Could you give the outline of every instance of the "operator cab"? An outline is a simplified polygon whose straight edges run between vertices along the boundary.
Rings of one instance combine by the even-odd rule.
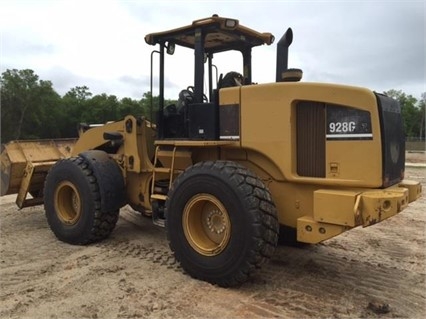
[[[160,55],[159,82],[159,110],[156,117],[159,139],[219,140],[219,110],[218,91],[222,88],[248,84],[252,83],[251,51],[253,47],[265,44],[269,45],[273,43],[275,37],[270,33],[261,33],[240,25],[238,20],[220,17],[215,14],[211,17],[194,21],[191,25],[163,32],[149,34],[144,37],[147,44],[160,46],[159,51],[152,52]],[[180,92],[177,105],[164,105],[165,59],[165,53],[173,54],[176,45],[194,50],[194,84]],[[213,65],[212,60],[214,54],[232,50],[241,52],[243,60],[243,74],[232,71],[221,77],[213,90]],[[207,66],[208,92],[204,95],[205,62]],[[152,54],[151,56],[151,69],[152,71]],[[151,71],[151,83],[153,75]]]

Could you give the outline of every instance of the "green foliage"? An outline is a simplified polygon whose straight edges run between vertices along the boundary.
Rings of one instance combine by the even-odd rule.
[[[57,106],[60,102],[60,96],[53,90],[51,81],[42,81],[33,71],[28,69],[22,70],[13,69],[5,71],[0,79],[1,89],[1,136],[3,141],[7,141],[13,139],[26,139],[50,137],[59,137],[59,132],[56,127],[49,127],[55,124],[55,118],[59,110]]]
[[[411,95],[406,94],[400,90],[390,90],[383,93],[395,99],[400,103],[401,107],[401,111],[404,123],[404,127],[405,131],[407,137],[412,137],[425,138],[425,105],[426,93],[422,93],[422,99],[419,101]]]
[[[5,71],[0,78],[1,90],[1,142],[5,143],[11,140],[24,139],[51,138],[62,138],[77,137],[77,127],[79,123],[103,123],[123,119],[126,115],[143,116],[151,119],[151,93],[145,93],[140,101],[129,98],[118,99],[113,95],[102,94],[93,96],[87,86],[78,86],[71,89],[62,97],[55,92],[50,81],[40,80],[33,70],[18,70],[14,69]],[[158,108],[158,96],[152,99],[154,110],[153,115]],[[176,101],[166,100],[165,104],[176,103]]]

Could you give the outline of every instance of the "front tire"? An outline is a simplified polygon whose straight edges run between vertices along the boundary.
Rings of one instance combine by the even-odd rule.
[[[270,193],[261,180],[246,168],[234,162],[224,161],[198,163],[189,168],[178,177],[169,192],[166,204],[166,217],[167,233],[170,247],[184,270],[193,277],[226,287],[240,284],[247,280],[251,273],[263,263],[270,258],[277,243],[279,226],[275,206],[272,201]]]
[[[44,203],[47,220],[52,231],[59,240],[72,244],[83,245],[98,241],[108,237],[115,227],[119,214],[119,210],[115,210],[108,212],[101,212],[101,197],[97,180],[86,159],[79,157],[71,158],[58,161],[50,170],[47,176],[44,189]]]

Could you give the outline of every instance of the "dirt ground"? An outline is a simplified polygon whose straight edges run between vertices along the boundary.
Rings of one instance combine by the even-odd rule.
[[[426,318],[426,197],[423,193],[423,197],[397,216],[374,226],[355,229],[321,244],[298,247],[279,246],[273,258],[245,284],[238,288],[226,289],[193,279],[184,273],[174,259],[168,247],[165,231],[145,220],[137,225],[124,218],[120,219],[111,237],[100,243],[87,246],[72,246],[58,241],[48,227],[42,206],[19,211],[9,197],[2,198],[0,217],[0,318],[263,318],[267,317],[284,318]],[[426,168],[411,167],[406,170],[406,178],[418,180],[426,186]]]

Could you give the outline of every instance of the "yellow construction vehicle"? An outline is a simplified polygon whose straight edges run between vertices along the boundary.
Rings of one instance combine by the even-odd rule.
[[[288,29],[277,44],[276,82],[264,84],[252,84],[251,52],[253,47],[273,44],[273,34],[257,32],[241,25],[238,20],[214,15],[177,29],[146,35],[145,42],[156,47],[151,56],[151,71],[153,54],[158,54],[159,110],[148,119],[129,115],[122,120],[99,126],[82,126],[78,140],[44,141],[14,141],[5,145],[1,158],[1,195],[17,193],[17,203],[20,208],[44,203],[47,220],[53,233],[62,241],[73,244],[86,244],[103,239],[113,231],[119,215],[120,208],[127,204],[144,215],[151,216],[154,224],[165,227],[171,249],[185,271],[194,277],[223,286],[232,286],[244,282],[253,271],[272,255],[279,237],[293,233],[298,242],[318,243],[358,226],[369,226],[397,214],[422,195],[419,182],[404,180],[405,148],[400,106],[391,98],[364,88],[332,84],[301,82],[302,70],[287,68],[288,49],[293,39],[292,29]],[[177,105],[164,105],[167,53],[172,55],[176,47],[189,48],[194,56],[194,84],[180,92]],[[233,72],[219,78],[212,57],[233,50],[242,53],[242,73]]]

